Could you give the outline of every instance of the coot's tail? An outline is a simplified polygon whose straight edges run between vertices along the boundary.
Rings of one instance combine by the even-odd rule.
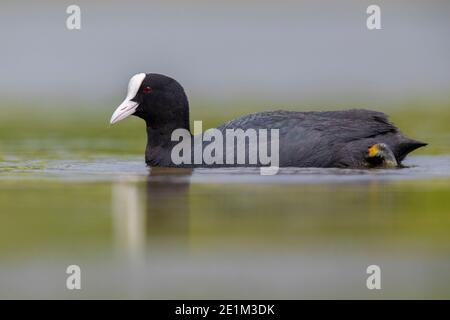
[[[409,153],[419,148],[427,145],[428,143],[423,142],[416,140],[407,138],[403,138],[401,142],[396,145],[396,151],[395,153],[398,161],[402,161]]]

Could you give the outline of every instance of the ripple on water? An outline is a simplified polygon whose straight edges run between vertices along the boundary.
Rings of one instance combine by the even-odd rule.
[[[258,168],[223,168],[211,169],[201,168],[192,170],[180,169],[165,169],[157,168],[149,169],[140,157],[119,158],[115,157],[98,157],[87,160],[60,160],[8,161],[0,163],[0,180],[23,179],[44,179],[71,180],[91,182],[100,181],[114,181],[125,179],[145,180],[150,174],[156,180],[184,181],[189,178],[191,182],[202,183],[307,183],[327,183],[358,182],[370,180],[396,180],[450,178],[450,156],[411,156],[404,163],[408,168],[396,169],[374,169],[370,170],[325,168],[280,168],[278,174],[271,176],[261,176]]]

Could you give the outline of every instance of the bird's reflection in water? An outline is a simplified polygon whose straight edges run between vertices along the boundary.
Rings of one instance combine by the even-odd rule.
[[[170,168],[151,168],[146,182],[144,183],[125,177],[113,185],[112,196],[112,204],[116,247],[121,255],[138,264],[145,261],[147,252],[151,251],[151,242],[158,246],[158,241],[171,241],[165,245],[176,245],[179,250],[187,244],[189,231],[189,200],[188,193],[192,169]]]
[[[146,224],[147,232],[148,236],[158,238],[162,236],[166,239],[175,239],[179,245],[187,242],[189,230],[189,217],[190,211],[189,198],[190,178],[192,174],[192,169],[158,168],[152,168],[146,183],[146,215],[147,219]]]

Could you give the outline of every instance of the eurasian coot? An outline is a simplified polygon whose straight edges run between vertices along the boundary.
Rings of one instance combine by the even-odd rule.
[[[328,167],[351,168],[384,167],[398,167],[409,152],[427,144],[407,138],[389,121],[384,113],[360,109],[352,109],[340,111],[310,112],[274,111],[250,114],[230,121],[217,128],[216,132],[225,134],[230,129],[254,130],[259,133],[263,130],[278,129],[279,167]],[[176,80],[161,74],[147,74],[141,73],[131,77],[126,98],[113,114],[110,123],[114,124],[132,115],[142,118],[146,123],[148,141],[145,155],[147,164],[151,166],[174,167],[186,167],[205,166],[212,167],[235,166],[257,166],[262,164],[259,159],[250,162],[248,149],[252,148],[250,140],[244,139],[234,145],[233,162],[226,162],[226,151],[219,155],[221,161],[214,163],[194,160],[196,138],[190,133],[189,108],[188,100],[183,88]],[[183,129],[188,133],[189,145],[189,161],[182,163],[173,160],[172,150],[179,142],[173,140],[172,134],[177,129]],[[235,160],[239,147],[244,147],[246,154],[244,163]],[[272,152],[276,150],[269,144],[273,139],[272,135],[266,134],[265,138]],[[201,145],[204,149],[209,142],[202,139]],[[225,149],[226,137],[220,143]]]

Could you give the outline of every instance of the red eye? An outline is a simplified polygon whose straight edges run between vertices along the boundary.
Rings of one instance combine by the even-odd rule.
[[[143,89],[143,93],[147,94],[148,93],[152,92],[154,90],[150,87],[148,86]]]

